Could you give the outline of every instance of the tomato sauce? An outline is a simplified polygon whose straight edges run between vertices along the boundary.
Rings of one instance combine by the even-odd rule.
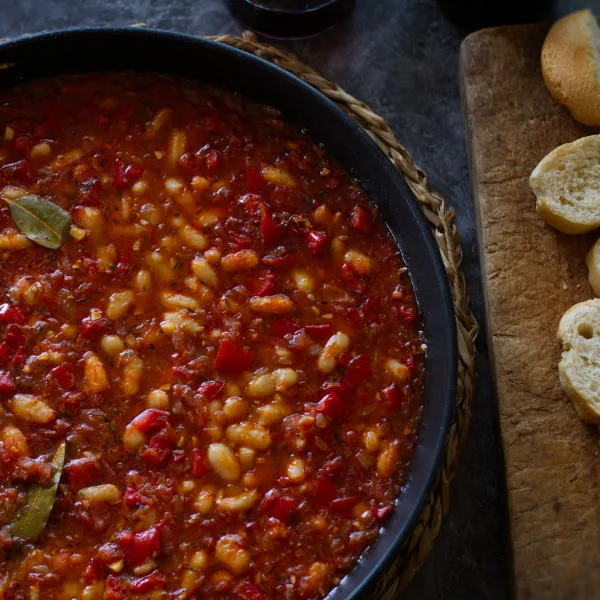
[[[172,78],[150,75],[112,74],[34,82],[1,94],[0,112],[0,246],[0,600],[26,599],[219,598],[238,600],[321,598],[346,575],[376,536],[409,472],[421,416],[425,347],[419,314],[408,273],[387,230],[359,184],[307,136],[284,123],[277,111],[214,89]],[[46,199],[67,212],[72,222],[67,237],[56,251],[36,244],[17,228],[9,207],[27,195]],[[32,490],[46,498],[57,475],[56,497],[32,513]],[[39,520],[40,536],[15,527],[15,521],[24,516]],[[56,462],[55,452],[65,443],[65,463]]]

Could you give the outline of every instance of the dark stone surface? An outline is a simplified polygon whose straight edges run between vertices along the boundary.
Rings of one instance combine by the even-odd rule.
[[[432,186],[442,192],[457,212],[457,221],[464,247],[464,267],[474,308],[479,320],[483,324],[484,310],[458,82],[458,48],[465,29],[453,24],[434,0],[357,0],[357,7],[350,19],[321,37],[282,44],[369,105],[387,120],[401,141],[429,174]],[[451,509],[432,554],[403,597],[414,600],[502,599],[510,597],[511,574],[504,477],[498,430],[497,408],[483,332],[479,344],[479,388],[474,406],[471,434],[452,488]],[[243,29],[229,15],[224,0],[88,0],[84,2],[69,0],[3,0],[0,24],[0,37],[78,25],[121,25],[143,22],[151,26],[199,34],[238,33]],[[559,0],[553,3],[536,0],[540,18],[553,17],[584,6],[600,9],[600,0]],[[453,4],[452,0],[443,0],[446,6]]]

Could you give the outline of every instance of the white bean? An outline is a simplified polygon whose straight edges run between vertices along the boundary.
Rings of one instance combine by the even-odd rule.
[[[56,416],[56,412],[46,403],[33,395],[23,394],[14,395],[9,404],[12,411],[19,419],[40,424],[46,424],[54,420]]]
[[[233,453],[229,447],[222,443],[213,443],[209,445],[207,455],[209,463],[217,474],[223,479],[227,481],[237,481],[240,476],[240,467]]]
[[[324,373],[330,373],[337,367],[337,360],[342,353],[348,351],[350,344],[350,339],[344,332],[337,332],[330,337],[320,355],[317,362],[317,366],[320,371]]]

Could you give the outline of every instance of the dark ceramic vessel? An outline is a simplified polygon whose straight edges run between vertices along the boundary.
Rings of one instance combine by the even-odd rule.
[[[281,110],[285,120],[306,130],[313,139],[324,144],[330,154],[355,175],[380,210],[409,269],[421,312],[428,349],[427,355],[423,417],[411,473],[397,501],[393,515],[387,520],[381,534],[352,571],[329,596],[333,600],[368,598],[379,577],[384,576],[416,524],[441,469],[454,412],[456,390],[457,358],[455,322],[446,275],[441,262],[437,246],[422,213],[403,180],[382,152],[356,122],[323,95],[287,72],[253,56],[227,46],[184,34],[136,28],[91,28],[65,30],[27,36],[0,44],[0,88],[6,88],[34,78],[104,71],[143,71],[184,76],[238,93],[254,101],[269,105]]]

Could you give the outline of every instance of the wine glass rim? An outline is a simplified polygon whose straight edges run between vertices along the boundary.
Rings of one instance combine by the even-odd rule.
[[[251,5],[256,9],[271,13],[276,13],[290,15],[296,15],[305,14],[322,10],[332,5],[344,1],[342,0],[320,0],[319,4],[309,7],[311,8],[301,9],[275,8],[267,6],[264,2],[267,0],[243,0]]]

